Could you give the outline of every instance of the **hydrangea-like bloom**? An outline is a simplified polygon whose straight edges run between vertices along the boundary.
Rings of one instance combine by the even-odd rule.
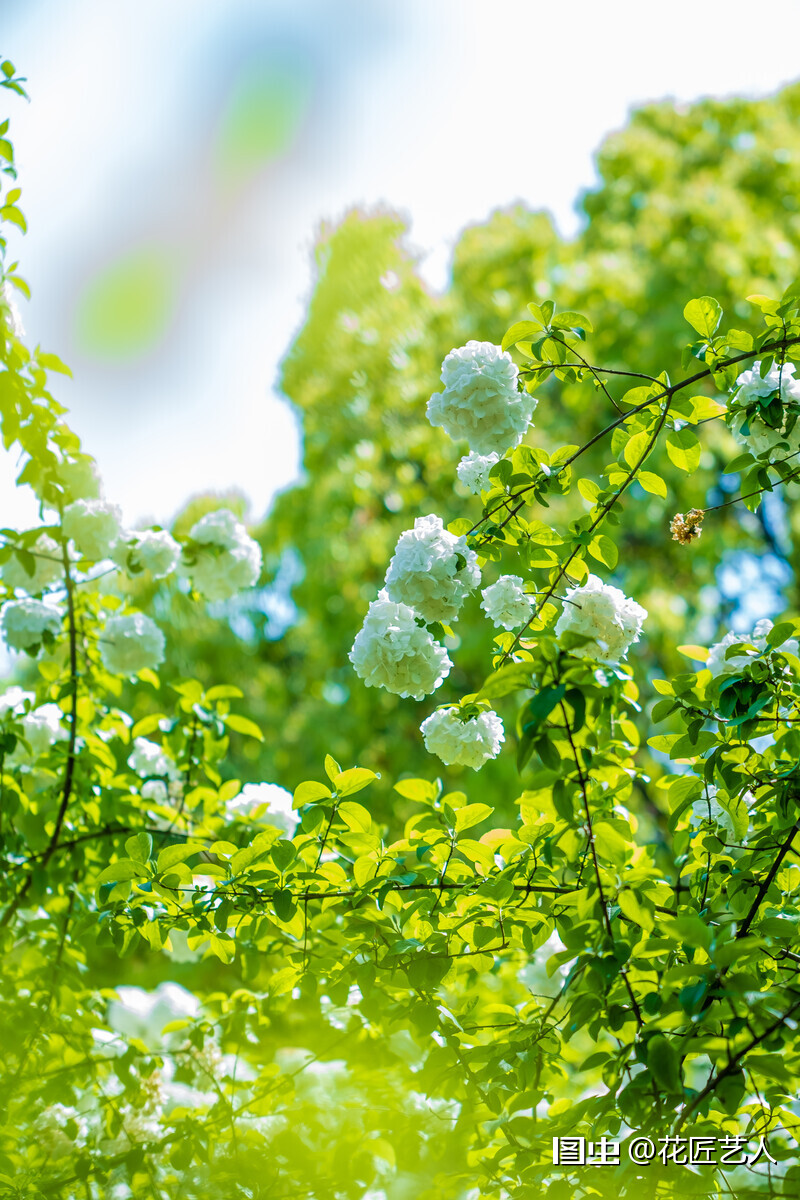
[[[738,390],[734,396],[731,407],[731,431],[738,442],[757,456],[771,451],[780,443],[788,444],[786,455],[800,451],[800,418],[795,423],[789,432],[785,418],[780,427],[774,428],[763,419],[757,402],[771,396],[779,397],[784,405],[800,405],[800,379],[795,378],[795,367],[792,363],[774,364],[762,379],[760,372],[761,361],[756,361],[751,368],[741,373],[736,381]],[[746,423],[748,429],[747,433],[742,431]]]
[[[57,543],[46,534],[41,534],[29,551],[34,555],[33,574],[29,575],[21,560],[14,554],[2,567],[2,578],[7,587],[15,589],[22,589],[33,595],[41,593],[48,585],[61,578],[64,569],[61,559],[61,551]]]
[[[67,736],[61,724],[63,713],[56,703],[47,703],[25,714],[21,719],[23,736],[30,746],[30,751],[19,741],[6,761],[8,767],[14,767],[34,762],[44,754],[58,740]]]
[[[111,555],[114,562],[125,569],[131,574],[136,574],[141,571],[149,570],[154,578],[163,578],[174,571],[179,561],[181,550],[180,544],[165,530],[148,529],[144,531],[131,531],[123,533],[112,548]]]
[[[117,506],[98,499],[79,499],[67,507],[64,512],[62,525],[65,537],[72,539],[80,553],[87,559],[96,562],[110,557],[112,546],[120,535],[121,512]]]
[[[466,597],[481,582],[476,553],[468,548],[465,538],[456,536],[446,531],[440,518],[432,514],[416,519],[413,530],[407,530],[400,537],[385,577],[386,591],[392,601],[409,605],[428,623],[437,621],[448,622],[456,617]]]
[[[531,617],[534,605],[532,597],[524,593],[522,577],[513,575],[503,575],[493,584],[483,589],[481,606],[495,626],[510,631],[525,624]]]
[[[229,509],[221,509],[207,514],[192,526],[189,537],[193,545],[184,548],[184,569],[196,590],[208,600],[217,601],[228,599],[243,589],[255,585],[261,572],[262,557],[259,545],[248,535],[244,526]]]
[[[438,688],[452,667],[447,651],[435,641],[429,632],[417,622],[416,613],[406,604],[392,602],[383,589],[371,604],[348,656],[357,674],[368,687],[379,686],[402,697],[411,697],[420,700]]]
[[[87,454],[71,459],[66,459],[57,465],[54,472],[56,480],[60,483],[65,495],[68,500],[73,501],[79,499],[92,499],[100,496],[102,489],[95,462]]]
[[[299,820],[299,814],[292,809],[293,798],[291,793],[279,785],[267,782],[245,784],[241,792],[226,804],[226,815],[232,819],[239,816],[249,818],[257,810],[266,805],[267,809],[258,817],[259,821],[282,831],[287,838],[293,837]]]
[[[103,664],[111,674],[132,675],[148,668],[153,669],[164,660],[165,637],[153,620],[141,613],[137,612],[129,615],[114,615],[107,620],[101,636],[100,651]]]
[[[495,711],[487,710],[465,721],[461,717],[458,707],[452,706],[435,711],[423,722],[420,728],[426,748],[429,752],[436,755],[447,765],[461,764],[477,770],[488,760],[496,757],[505,738],[502,720]]]
[[[757,622],[751,634],[737,634],[731,631],[724,636],[722,640],[711,647],[705,666],[715,676],[727,674],[739,674],[755,656],[750,650],[725,658],[728,648],[738,644],[755,646],[759,652],[767,651],[767,636],[773,627],[773,622],[767,618]],[[798,654],[798,643],[794,638],[783,644],[780,648],[796,655]]]
[[[160,745],[144,737],[137,737],[134,741],[134,748],[127,761],[131,770],[145,781],[140,789],[142,797],[162,804],[168,799],[168,782],[178,782],[181,778],[181,773],[177,765],[164,751]],[[162,778],[151,778],[155,776]]]
[[[10,602],[4,607],[1,621],[4,638],[10,649],[33,651],[39,648],[46,634],[56,638],[61,631],[62,614],[51,605],[35,599],[24,599]]]
[[[466,440],[471,450],[480,455],[502,454],[509,448],[519,445],[528,427],[538,400],[517,388],[518,370],[509,353],[491,343],[471,340],[465,346],[452,350],[443,361],[441,376],[445,391],[431,395],[427,408],[427,416],[432,425],[441,426],[453,440]]]
[[[568,590],[563,610],[555,626],[555,632],[558,637],[567,630],[589,637],[593,640],[576,651],[579,655],[585,654],[610,665],[616,664],[625,658],[631,645],[638,640],[647,611],[636,602],[626,597],[620,589],[603,583],[598,577],[590,574],[583,585]]]
[[[492,467],[500,460],[500,456],[496,453],[481,455],[475,452],[471,452],[461,459],[456,469],[460,481],[474,494],[478,494],[489,489],[491,485],[489,475]]]

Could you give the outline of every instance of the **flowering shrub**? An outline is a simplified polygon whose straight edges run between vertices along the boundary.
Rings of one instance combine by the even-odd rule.
[[[295,788],[236,776],[263,735],[236,683],[170,675],[183,650],[162,617],[173,603],[188,627],[259,581],[262,551],[232,511],[219,507],[180,531],[126,530],[47,386],[60,360],[27,346],[10,290],[26,286],[4,257],[0,421],[43,514],[36,529],[2,531],[0,629],[21,680],[0,695],[0,936],[4,953],[0,1023],[4,1036],[0,1183],[6,1194],[61,1197],[316,1196],[352,1200],[605,1195],[796,1195],[800,994],[797,985],[800,620],[791,617],[674,650],[699,669],[659,670],[649,638],[660,580],[636,590],[617,551],[624,519],[698,471],[705,446],[718,450],[741,492],[674,518],[662,544],[689,557],[731,505],[756,513],[765,494],[793,482],[794,362],[800,361],[800,287],[756,298],[752,330],[723,329],[721,307],[709,296],[685,304],[691,333],[677,383],[664,371],[606,369],[586,345],[592,322],[547,300],[509,328],[500,346],[476,341],[447,355],[428,420],[471,449],[459,465],[439,457],[455,519],[419,514],[400,537],[378,597],[368,579],[337,600],[355,640],[338,679],[318,680],[335,704],[362,680],[375,713],[371,767],[342,765],[330,755]],[[553,1161],[553,1139],[667,1139],[740,1139],[768,1135],[771,1159],[726,1169],[709,1160],[644,1167],[624,1153],[617,1171],[589,1176],[579,1160]],[[575,389],[593,424],[583,443],[560,445],[530,422],[538,389]],[[448,780],[416,777],[387,754],[386,712],[400,726],[408,754],[421,742]],[[20,226],[17,187],[7,185],[0,216]],[[496,786],[508,759],[522,776],[512,795]],[[465,670],[470,635],[481,645],[482,671]],[[14,184],[13,149],[0,132],[6,184]],[[418,488],[420,473],[410,458],[391,469]],[[447,701],[432,712],[426,698],[442,687]],[[8,63],[1,87],[22,88]],[[373,449],[361,438],[356,457],[370,463]],[[382,706],[389,695],[409,701],[403,710]]]

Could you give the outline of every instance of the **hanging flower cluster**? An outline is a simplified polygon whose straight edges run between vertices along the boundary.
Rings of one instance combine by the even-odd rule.
[[[438,644],[410,606],[390,600],[386,591],[382,590],[370,605],[361,629],[355,639],[349,658],[357,674],[368,687],[382,687],[395,694],[420,700],[437,689],[449,673],[452,663],[444,647]]]
[[[188,543],[184,546],[182,567],[197,592],[206,599],[213,601],[226,600],[245,588],[253,586],[257,581],[261,570],[262,558],[260,547],[247,533],[245,527],[230,510],[220,509],[203,516],[190,530]]]
[[[718,642],[711,646],[705,666],[714,677],[741,674],[755,659],[768,653],[769,649],[767,639],[774,623],[768,619],[758,621],[750,634],[740,634],[730,631]],[[794,639],[790,639],[781,645],[781,651],[798,655],[798,642]],[[741,652],[729,654],[729,650],[735,646],[742,646]]]
[[[800,379],[795,378],[795,366],[790,363],[773,363],[765,375],[761,373],[761,361],[757,361],[738,376],[730,408],[731,431],[738,442],[757,456],[771,454],[779,445],[786,456],[800,451],[800,424],[797,419],[800,414]]]
[[[497,713],[491,710],[470,714],[454,706],[437,709],[420,726],[427,751],[437,755],[446,765],[461,764],[477,770],[488,760],[496,757],[505,738],[503,723]]]
[[[475,553],[468,548],[464,537],[457,537],[445,530],[441,519],[434,515],[416,518],[414,529],[403,532],[399,539],[385,577],[386,592],[391,600],[408,605],[427,623],[450,622],[457,617],[464,601],[480,582],[480,574]]]
[[[578,651],[608,665],[616,665],[625,658],[631,645],[638,641],[647,612],[642,606],[625,596],[620,589],[604,583],[595,575],[589,573],[583,585],[567,590],[563,610],[555,626],[555,632],[558,637],[568,631],[590,639]]]
[[[441,377],[445,390],[432,395],[427,405],[427,416],[432,425],[442,427],[453,440],[467,440],[470,450],[480,455],[502,454],[520,443],[529,426],[537,401],[534,397],[518,388],[518,370],[510,354],[492,343],[471,340],[465,346],[451,351],[443,361]]]

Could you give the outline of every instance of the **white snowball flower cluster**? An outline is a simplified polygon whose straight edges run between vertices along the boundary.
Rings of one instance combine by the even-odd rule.
[[[266,805],[266,811],[261,813],[256,819],[282,831],[287,838],[293,837],[299,820],[299,814],[292,809],[293,798],[291,793],[279,785],[267,782],[245,784],[240,793],[226,803],[226,815],[232,819],[239,817],[248,818]]]
[[[134,748],[127,761],[132,771],[146,781],[140,789],[142,797],[163,804],[168,798],[168,782],[177,783],[181,778],[181,773],[175,762],[166,754],[160,745],[144,737],[136,737],[134,741]],[[161,778],[147,778],[155,776]]]
[[[510,354],[491,343],[471,340],[465,346],[452,350],[443,361],[441,376],[445,391],[431,395],[427,408],[427,416],[433,426],[442,426],[451,439],[467,441],[471,450],[481,455],[503,454],[508,448],[518,446],[526,432],[537,403],[536,399],[517,388],[518,370]]]
[[[757,622],[751,634],[737,634],[733,632],[727,633],[721,641],[711,646],[705,666],[714,676],[740,673],[755,656],[752,651],[743,650],[740,654],[735,654],[726,658],[726,653],[729,647],[740,644],[755,646],[758,651],[763,652],[767,650],[767,636],[773,627],[773,622],[767,618]],[[779,648],[798,656],[798,642],[792,638]]]
[[[523,625],[528,622],[533,612],[534,604],[533,598],[524,592],[522,578],[514,575],[503,575],[493,584],[483,589],[481,606],[495,626],[510,631]]]
[[[102,489],[95,462],[89,456],[81,455],[80,457],[62,460],[54,470],[55,478],[61,485],[67,498],[72,499],[90,499],[100,497]]]
[[[132,675],[145,669],[157,667],[164,659],[165,638],[158,626],[146,615],[138,612],[130,615],[114,615],[107,620],[101,635],[100,651],[103,664],[111,674]]]
[[[481,582],[476,553],[468,548],[465,538],[453,535],[444,528],[441,518],[431,514],[416,519],[413,530],[407,530],[400,537],[385,577],[386,592],[391,600],[412,607],[426,623],[447,622],[455,619],[466,597]]]
[[[142,531],[129,531],[122,534],[112,548],[111,555],[114,562],[132,574],[142,571],[149,571],[155,580],[168,576],[177,567],[181,551],[180,544],[164,529],[150,529]]]
[[[483,491],[489,490],[490,486],[489,474],[493,466],[500,461],[500,456],[496,453],[481,455],[473,451],[462,457],[456,469],[459,480],[474,494],[479,494]]]
[[[0,623],[6,643],[12,650],[35,652],[40,647],[45,636],[57,637],[61,631],[62,617],[61,612],[52,605],[33,599],[8,602],[4,607]]]
[[[638,640],[647,612],[642,606],[625,596],[620,589],[603,583],[598,577],[590,574],[583,585],[568,590],[562,612],[555,627],[557,637],[568,630],[593,639],[578,650],[578,654],[585,654],[609,665],[615,665],[625,658],[631,645]]]
[[[30,750],[18,742],[7,761],[9,767],[26,765],[37,760],[57,741],[66,737],[66,732],[61,723],[63,715],[58,705],[54,703],[47,703],[25,714],[21,719],[22,735],[29,744]]]
[[[751,368],[741,373],[736,382],[738,389],[733,399],[731,409],[732,413],[731,430],[737,441],[757,456],[771,451],[780,443],[787,443],[789,448],[786,454],[794,453],[800,450],[800,418],[796,421],[791,431],[787,432],[787,423],[785,419],[779,428],[773,428],[761,416],[758,402],[771,396],[779,397],[784,405],[800,405],[800,379],[795,378],[795,367],[792,363],[774,364],[763,378],[760,373],[761,361],[756,361]],[[746,424],[749,431],[742,432]]]
[[[184,569],[196,590],[208,600],[217,601],[228,599],[243,589],[253,586],[257,581],[261,570],[262,558],[260,546],[248,535],[244,526],[229,509],[221,509],[204,515],[190,530],[189,537],[193,545],[184,549]]]
[[[27,570],[17,555],[13,555],[8,561],[4,563],[1,570],[3,582],[11,589],[21,589],[33,595],[39,594],[52,583],[61,578],[63,574],[63,568],[61,551],[57,543],[48,534],[42,534],[29,549],[34,558],[32,575]]]
[[[405,604],[392,602],[383,589],[371,604],[348,657],[359,677],[370,687],[382,687],[402,697],[413,697],[418,700],[438,688],[453,666],[446,651],[418,621],[414,609]]]
[[[502,720],[493,710],[487,710],[464,721],[457,707],[453,706],[434,711],[420,726],[426,748],[431,753],[436,755],[447,765],[461,764],[477,770],[488,760],[496,757],[505,738]]]
[[[78,499],[64,510],[62,525],[65,536],[73,541],[81,555],[90,560],[96,562],[110,557],[112,545],[116,542],[120,534],[121,511],[117,506],[99,499]]]

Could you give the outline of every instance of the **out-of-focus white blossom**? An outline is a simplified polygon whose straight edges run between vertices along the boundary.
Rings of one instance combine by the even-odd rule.
[[[62,525],[65,536],[73,541],[81,555],[90,560],[96,562],[110,557],[112,546],[120,535],[121,513],[119,507],[101,499],[78,499],[64,510]]]
[[[0,717],[9,711],[15,714],[20,713],[23,709],[26,702],[32,702],[35,697],[33,692],[26,691],[15,685],[13,685],[0,696]]]
[[[50,584],[61,578],[64,570],[60,548],[54,539],[43,533],[29,549],[33,557],[33,573],[29,575],[20,558],[15,554],[1,566],[2,578],[8,588],[21,589],[33,595],[39,594]]]
[[[10,602],[5,605],[0,622],[5,640],[10,649],[33,651],[41,646],[45,635],[57,637],[61,631],[62,615],[54,606],[35,599],[26,599]]]
[[[773,622],[767,618],[757,622],[751,634],[737,634],[731,631],[724,636],[722,640],[711,646],[705,666],[714,676],[740,673],[755,656],[754,652],[746,650],[726,658],[726,653],[729,647],[740,644],[755,646],[758,652],[767,651],[767,636],[773,627]],[[792,638],[778,648],[798,656],[798,642]]]
[[[461,459],[456,469],[458,477],[463,484],[474,494],[478,494],[489,489],[491,485],[489,474],[492,468],[500,459],[499,454],[493,453],[482,455],[472,451]]]
[[[63,713],[56,703],[47,703],[21,716],[22,735],[29,744],[29,750],[19,740],[7,760],[7,766],[12,767],[34,763],[57,741],[67,736],[62,724]]]
[[[62,488],[66,499],[71,502],[80,499],[94,499],[101,495],[102,489],[96,465],[93,459],[86,455],[81,455],[72,459],[65,459],[56,466],[53,473],[55,478]]]
[[[143,798],[161,803],[167,800],[169,792],[168,783],[181,781],[181,772],[177,765],[164,751],[160,745],[144,737],[137,737],[134,741],[134,748],[127,761],[129,768],[144,781],[140,790]]]
[[[638,640],[647,612],[641,605],[626,597],[620,589],[605,583],[590,573],[583,585],[567,590],[563,611],[554,627],[557,636],[569,631],[591,638],[590,642],[575,652],[580,655],[585,654],[609,665],[617,664],[625,658],[631,645]]]
[[[367,686],[382,687],[395,694],[419,700],[436,689],[451,670],[452,664],[446,651],[417,620],[415,611],[406,604],[392,602],[384,590],[371,604],[348,656],[357,674]]]
[[[426,748],[431,753],[436,755],[447,765],[461,764],[477,770],[488,760],[498,755],[501,744],[505,739],[503,723],[497,713],[490,709],[463,721],[458,707],[452,706],[435,711],[420,726]]]
[[[185,1033],[173,1033],[162,1039],[163,1026],[182,1018],[194,1019],[199,1015],[200,1007],[198,998],[175,982],[161,982],[153,991],[147,991],[139,987],[125,985],[116,987],[117,998],[109,1004],[107,1019],[110,1028],[128,1038],[139,1038],[152,1050],[158,1049],[164,1042],[173,1043],[185,1040]]]
[[[190,948],[188,940],[189,931],[176,928],[172,928],[169,932],[170,947],[164,946],[164,952],[170,960],[177,963],[196,962],[201,960],[205,954],[201,944]],[[203,940],[201,934],[199,941]]]
[[[243,589],[253,586],[257,581],[261,570],[262,558],[260,546],[248,535],[244,526],[229,509],[221,509],[204,515],[191,529],[189,535],[192,545],[184,547],[183,568],[197,591],[208,600],[217,601],[228,599]]]
[[[111,549],[111,557],[115,563],[133,575],[141,571],[150,571],[154,578],[164,578],[177,568],[181,550],[180,544],[164,529],[149,529],[142,531],[131,531],[123,533]]]
[[[132,675],[148,668],[153,669],[164,660],[165,637],[153,620],[139,612],[128,615],[115,615],[108,619],[101,633],[100,652],[103,665],[111,674]]]
[[[25,330],[12,288],[8,281],[4,281],[1,294],[3,317],[6,326],[15,339],[20,340],[25,336]]]
[[[529,620],[533,612],[534,604],[533,598],[524,592],[522,578],[514,575],[503,575],[493,584],[483,589],[481,606],[495,626],[510,631],[523,625]]]
[[[795,423],[789,432],[785,418],[779,428],[773,428],[762,417],[758,407],[753,407],[758,400],[772,396],[779,397],[784,405],[800,403],[800,379],[795,378],[795,367],[792,363],[774,364],[763,378],[760,373],[761,361],[756,361],[751,368],[741,373],[736,381],[738,390],[734,395],[731,406],[731,431],[738,442],[757,456],[773,450],[780,442],[789,445],[779,457],[787,456],[800,450],[800,418]],[[747,424],[747,432],[742,431]]]
[[[448,622],[456,617],[466,597],[481,582],[476,553],[468,548],[465,538],[449,533],[438,516],[431,514],[415,520],[414,528],[401,534],[385,577],[385,590],[391,600],[408,605],[427,622]]]
[[[445,391],[431,395],[427,408],[427,416],[432,425],[442,427],[453,440],[466,440],[471,450],[480,455],[503,454],[508,448],[518,446],[526,432],[537,403],[536,399],[517,387],[518,370],[510,355],[493,343],[471,340],[465,346],[451,350],[443,362],[441,376]]]
[[[266,811],[259,813],[257,820],[281,830],[287,838],[293,837],[299,820],[299,814],[292,809],[293,797],[288,790],[274,783],[264,782],[245,784],[240,793],[226,803],[226,815],[231,819],[238,817],[251,818],[266,804]]]

